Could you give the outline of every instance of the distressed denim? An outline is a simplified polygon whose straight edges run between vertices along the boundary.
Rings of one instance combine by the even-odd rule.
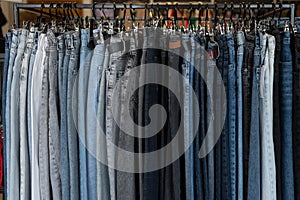
[[[31,191],[31,195],[40,200],[40,193],[39,160],[39,123],[41,112],[41,104],[42,82],[45,65],[44,65],[46,57],[47,39],[46,34],[41,34],[39,38],[37,53],[33,67],[32,75],[31,94],[31,111],[30,109],[31,115],[31,123],[32,139],[31,137],[32,143],[32,159],[31,178],[32,184]]]
[[[261,171],[262,179],[261,183],[262,191],[262,199],[276,199],[276,179],[275,156],[273,138],[273,88],[274,66],[275,38],[273,36],[261,33],[260,33],[261,41],[261,58],[260,91],[260,111],[261,133],[261,157],[262,155],[261,164]]]
[[[190,80],[192,80],[190,70],[191,72],[191,43],[190,39],[189,34],[185,34],[183,35],[182,36],[182,44],[184,48],[184,58],[182,66],[182,74],[184,78],[183,89],[183,96],[184,110],[183,108],[184,116],[184,120],[183,118],[184,124],[184,134],[185,138],[189,138],[192,133],[193,129],[193,126],[190,126],[190,120],[193,122],[191,114],[192,109],[190,109],[190,102],[192,106],[191,98],[190,89],[189,83],[190,85]],[[192,179],[193,181],[193,173],[194,171],[190,169],[194,166],[192,165],[193,157],[191,157],[191,153],[193,150],[192,145],[185,153],[185,181],[186,199],[194,199],[194,197],[193,190],[194,186],[191,182]],[[185,139],[185,144],[188,144],[189,139]]]
[[[292,56],[290,44],[290,32],[284,32],[281,44],[282,44],[281,48],[282,47],[280,59],[280,79],[281,99],[280,103],[281,113],[282,118],[281,121],[281,129],[282,159],[282,199],[287,200],[294,199],[294,184],[293,161],[293,149],[292,145],[293,141],[292,134],[292,119],[291,117],[293,113],[293,73]]]
[[[103,37],[99,29],[93,31],[94,37],[99,37],[99,42],[96,46],[94,50],[91,62],[89,73],[88,83],[87,98],[86,119],[87,124],[86,129],[86,143],[90,151],[87,155],[87,169],[88,191],[88,199],[97,199],[97,165],[95,156],[90,153],[96,154],[96,139],[97,123],[97,119],[93,118],[97,113],[97,92],[101,74],[103,69],[103,65],[105,50],[105,45],[103,42]],[[88,114],[92,112],[94,114]]]
[[[26,99],[27,95],[28,75],[28,70],[30,62],[30,57],[34,43],[34,29],[32,28],[28,36],[26,43],[26,47],[20,73],[20,109],[19,113],[20,125],[20,199],[30,199],[30,171],[29,173],[30,168],[28,142],[28,134],[27,129],[28,131],[27,125],[28,127],[26,115],[27,111],[27,104]]]
[[[244,32],[240,31],[238,31],[236,36],[237,38],[237,53],[236,74],[236,79],[237,102],[237,106],[236,104],[237,110],[236,116],[237,124],[237,199],[239,200],[243,200],[243,89],[242,72],[244,48],[245,39]]]
[[[68,152],[69,156],[70,176],[70,199],[79,199],[79,177],[78,173],[79,171],[78,140],[77,129],[76,131],[75,122],[77,125],[77,116],[75,111],[73,111],[73,104],[77,106],[77,95],[76,97],[77,90],[73,90],[74,88],[76,89],[79,87],[74,83],[78,73],[78,63],[80,47],[80,43],[79,32],[74,32],[69,35],[71,51],[69,63],[68,68],[67,91],[67,122]],[[73,113],[75,113],[75,119],[73,114]],[[67,38],[68,40],[68,35]]]
[[[49,145],[49,137],[48,133],[49,127],[49,89],[49,53],[50,55],[49,48],[49,36],[47,33],[47,39],[45,42],[47,46],[46,51],[44,62],[42,64],[44,67],[42,74],[41,94],[40,105],[40,109],[38,121],[38,137],[39,141],[38,145],[39,155],[38,162],[39,160],[39,169],[40,187],[40,191],[41,199],[50,199],[50,168]]]
[[[65,52],[65,53],[63,61],[63,66],[60,72],[62,72],[62,77],[60,97],[60,130],[61,150],[61,154],[62,176],[62,199],[65,200],[69,200],[70,198],[70,174],[68,150],[68,137],[67,130],[68,132],[67,121],[67,97],[68,77],[68,73],[71,51],[71,34],[72,33],[68,32],[64,34]]]
[[[57,79],[58,75],[58,63],[57,40],[54,35],[52,31],[48,31],[49,53],[49,67],[48,71],[49,83],[49,131],[48,129],[49,137],[49,147],[50,169],[50,178],[52,189],[52,195],[53,199],[60,200],[62,196],[61,175],[61,168],[60,145],[59,119],[58,115],[59,111],[58,92],[58,83]]]
[[[259,92],[260,70],[260,58],[261,50],[259,41],[259,37],[258,33],[255,37],[255,47],[254,51],[253,70],[252,94],[251,115],[251,125],[250,129],[249,148],[249,158],[248,181],[248,200],[255,199],[260,199],[260,176],[261,178],[260,171],[260,132],[259,109]]]
[[[90,36],[89,29],[81,29],[81,39],[80,58],[80,62],[78,78],[78,132],[80,140],[79,141],[79,149],[80,183],[80,199],[88,199],[87,180],[87,158],[86,144],[86,116],[87,98],[88,78],[89,74],[90,64],[92,53],[88,47],[87,47]]]
[[[13,67],[13,73],[11,86],[10,113],[10,142],[10,172],[9,176],[10,182],[10,187],[9,194],[15,194],[9,198],[12,199],[18,199],[20,194],[20,186],[19,188],[20,180],[20,170],[19,172],[20,166],[20,137],[19,126],[20,122],[19,109],[20,103],[19,105],[20,95],[20,74],[23,57],[26,46],[26,41],[28,34],[28,30],[22,29],[20,31],[19,45],[18,46],[17,53]]]
[[[12,40],[10,50],[9,62],[8,67],[7,79],[6,98],[5,116],[6,124],[6,131],[5,129],[6,137],[6,145],[7,165],[7,173],[6,171],[7,177],[7,184],[6,182],[7,190],[7,199],[9,199],[11,193],[10,192],[10,170],[11,172],[10,163],[10,151],[11,153],[10,146],[11,139],[10,118],[11,114],[10,113],[10,103],[11,95],[10,97],[12,79],[13,73],[13,67],[15,59],[17,53],[18,39],[19,35],[17,30],[13,30],[12,35]]]

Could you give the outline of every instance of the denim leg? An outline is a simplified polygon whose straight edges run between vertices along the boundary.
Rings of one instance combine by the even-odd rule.
[[[75,125],[77,122],[77,118],[72,117],[74,112],[76,117],[76,112],[72,108],[73,104],[78,106],[76,93],[72,92],[78,92],[75,90],[73,91],[74,87],[75,89],[79,88],[75,85],[75,80],[77,76],[78,72],[78,61],[80,42],[79,36],[79,32],[75,32],[70,35],[71,48],[71,52],[70,59],[68,67],[67,92],[67,123],[68,151],[69,155],[70,173],[70,199],[79,199],[79,169],[78,146],[78,136],[77,131]],[[73,99],[73,93],[75,97]]]
[[[282,199],[287,200],[294,199],[294,183],[293,164],[292,131],[292,121],[291,117],[293,113],[292,105],[293,99],[293,69],[291,52],[290,43],[290,32],[284,32],[283,35],[282,47],[280,67],[280,77],[281,99],[280,103],[282,120],[281,121],[281,129],[282,137],[281,136],[282,151]]]
[[[16,57],[14,63],[13,68],[13,72],[10,96],[11,94],[10,104],[11,108],[10,109],[10,137],[10,170],[9,178],[10,180],[10,188],[9,193],[15,195],[11,196],[11,199],[18,199],[20,194],[20,186],[19,188],[20,180],[20,171],[19,173],[20,165],[19,159],[20,157],[20,138],[19,125],[20,120],[19,116],[20,84],[20,79],[21,67],[24,53],[26,46],[26,41],[28,33],[28,30],[22,29],[20,31],[20,38]]]

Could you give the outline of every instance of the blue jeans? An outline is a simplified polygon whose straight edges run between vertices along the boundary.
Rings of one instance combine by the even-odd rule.
[[[9,175],[10,181],[10,188],[9,193],[14,194],[14,198],[19,198],[20,193],[19,189],[20,179],[19,169],[20,165],[19,161],[20,153],[20,139],[19,124],[20,120],[19,117],[19,113],[20,81],[20,74],[22,62],[22,58],[25,50],[27,36],[28,34],[28,30],[23,29],[19,32],[21,33],[18,47],[17,51],[17,55],[13,67],[13,73],[11,87],[11,94],[10,92],[11,97],[10,101],[11,105],[10,113],[11,111],[10,122],[10,126],[11,130],[10,132],[11,136],[10,145],[10,168],[11,170]]]
[[[260,57],[261,51],[259,41],[259,37],[260,36],[256,35],[255,42],[254,56],[253,67],[253,75],[252,94],[251,117],[251,124],[249,151],[249,156],[248,189],[248,199],[260,199],[260,132],[259,109],[259,91],[260,69]]]
[[[70,198],[75,199],[79,198],[79,178],[78,171],[79,173],[78,142],[78,138],[77,131],[75,125],[77,122],[77,118],[73,119],[73,113],[72,104],[77,105],[77,97],[75,93],[75,98],[73,98],[73,87],[77,89],[78,87],[74,85],[76,77],[78,73],[78,58],[80,49],[80,43],[79,32],[73,32],[70,36],[71,53],[68,67],[67,96],[67,124],[68,146],[69,159],[70,169]]]
[[[293,162],[293,153],[292,142],[293,144],[292,135],[292,119],[291,117],[293,112],[292,108],[293,96],[293,73],[292,56],[290,45],[290,32],[284,32],[283,34],[282,49],[280,63],[280,77],[281,99],[280,103],[281,111],[281,117],[282,115],[281,124],[281,129],[282,137],[281,135],[282,145],[282,199],[287,200],[294,199],[294,185]]]
[[[5,47],[5,55],[4,70],[3,75],[2,94],[2,118],[4,133],[4,141],[3,139],[4,146],[3,150],[4,170],[4,175],[3,179],[5,184],[4,185],[4,195],[6,198],[7,194],[7,155],[6,138],[8,133],[6,131],[6,118],[5,120],[6,112],[6,97],[7,85],[8,69],[9,65],[10,49],[12,41],[12,36],[11,32],[8,32],[6,36]]]
[[[29,160],[28,137],[27,126],[28,126],[26,118],[27,116],[27,104],[26,100],[27,96],[28,74],[28,70],[30,62],[30,58],[32,50],[34,43],[34,29],[29,34],[26,43],[26,47],[22,64],[21,68],[20,79],[20,106],[19,110],[20,124],[20,199],[30,199],[30,175],[29,170],[30,172]]]
[[[97,199],[97,167],[96,158],[91,153],[96,154],[96,134],[97,122],[95,118],[92,118],[92,116],[96,116],[97,110],[97,103],[98,99],[97,98],[98,92],[97,92],[99,84],[100,78],[103,68],[104,55],[105,51],[105,46],[103,42],[102,35],[97,28],[92,34],[97,35],[101,38],[101,44],[97,44],[94,50],[89,71],[87,95],[86,122],[87,123],[86,128],[86,143],[91,152],[87,153],[87,170],[88,192],[88,199]],[[90,113],[96,113],[94,114],[88,114]]]
[[[85,132],[86,126],[86,112],[87,100],[86,95],[87,97],[88,79],[90,66],[90,62],[92,53],[87,46],[90,36],[89,29],[81,29],[81,38],[80,61],[79,71],[78,86],[78,133],[80,137],[79,144],[79,151],[80,173],[80,195],[81,199],[88,199],[87,180],[87,158],[86,154],[87,154],[85,145],[86,141],[86,130]]]
[[[244,49],[245,37],[243,32],[238,30],[237,35],[237,43],[238,47],[237,52],[236,75],[237,83],[237,113],[236,117],[237,123],[237,198],[238,200],[242,200],[243,198],[243,119],[243,95],[242,74],[242,67],[243,63]]]
[[[71,49],[71,34],[72,33],[68,32],[64,34],[65,49],[65,53],[63,62],[63,67],[61,87],[60,98],[60,116],[61,122],[60,120],[61,128],[60,126],[61,148],[61,153],[62,175],[62,199],[65,200],[69,200],[70,198],[70,190],[69,186],[70,182],[70,176],[69,161],[68,150],[67,119],[67,96],[68,76],[68,72],[70,59]]]
[[[60,151],[59,120],[58,113],[59,109],[58,94],[58,85],[57,79],[58,75],[57,44],[57,40],[54,35],[50,30],[48,34],[49,48],[49,80],[49,133],[49,147],[50,169],[50,177],[52,189],[52,195],[53,199],[57,199],[60,200],[62,196],[61,173],[61,160]]]
[[[6,98],[5,117],[6,123],[6,131],[5,129],[6,137],[6,145],[7,165],[7,184],[6,182],[7,188],[7,198],[11,197],[10,196],[10,179],[9,177],[11,169],[10,166],[10,154],[11,150],[10,149],[11,131],[10,126],[11,128],[10,121],[10,115],[11,117],[10,111],[11,109],[10,104],[11,97],[10,95],[11,91],[11,87],[13,72],[13,67],[15,59],[17,53],[18,39],[19,35],[17,30],[13,30],[12,36],[12,40],[10,50],[9,63],[8,68],[7,79]]]
[[[227,95],[228,105],[228,126],[229,142],[229,146],[230,178],[231,198],[236,200],[236,178],[237,180],[236,173],[237,169],[236,168],[236,117],[236,69],[235,58],[234,39],[232,34],[228,34],[227,37],[227,42],[229,50],[229,55],[228,76],[228,91]]]

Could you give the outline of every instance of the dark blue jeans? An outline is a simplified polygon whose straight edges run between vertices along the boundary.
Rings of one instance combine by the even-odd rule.
[[[294,60],[292,61],[294,62],[293,67],[293,121],[293,153],[294,169],[295,199],[298,200],[300,199],[300,193],[299,195],[300,187],[300,170],[299,172],[300,164],[300,122],[299,124],[300,118],[300,34],[296,33],[293,38],[293,47],[292,51]]]
[[[257,34],[255,38],[255,45],[253,65],[253,71],[252,94],[251,117],[250,137],[249,140],[250,144],[249,145],[249,159],[248,180],[248,200],[255,199],[260,199],[260,141],[259,106],[259,94],[260,60],[260,53],[259,35]]]
[[[280,103],[281,113],[282,118],[281,121],[281,129],[282,137],[281,136],[282,151],[282,199],[287,200],[294,199],[294,184],[293,161],[293,153],[292,142],[293,144],[292,135],[292,119],[293,111],[292,107],[293,103],[293,75],[292,54],[290,44],[290,32],[284,32],[281,44],[282,44],[282,48],[280,64],[280,80],[281,96],[280,94],[281,99]]]

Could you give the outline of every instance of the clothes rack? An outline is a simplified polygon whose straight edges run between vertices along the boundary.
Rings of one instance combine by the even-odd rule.
[[[276,9],[280,8],[285,9],[291,9],[290,16],[290,20],[292,24],[294,24],[295,16],[295,4],[257,4],[259,3],[253,4],[213,4],[201,4],[203,3],[197,4],[114,4],[116,3],[110,4],[104,4],[98,3],[100,4],[74,4],[76,9],[223,9],[227,8],[228,9],[261,9]],[[20,13],[20,9],[30,10],[33,11],[39,11],[34,9],[53,9],[57,8],[60,4],[31,4],[16,3],[14,6],[14,22],[16,26],[19,26],[20,19],[19,18]],[[146,20],[141,18],[137,18],[134,20]],[[181,20],[184,18],[177,18],[177,20]],[[210,19],[213,20],[215,19]]]

